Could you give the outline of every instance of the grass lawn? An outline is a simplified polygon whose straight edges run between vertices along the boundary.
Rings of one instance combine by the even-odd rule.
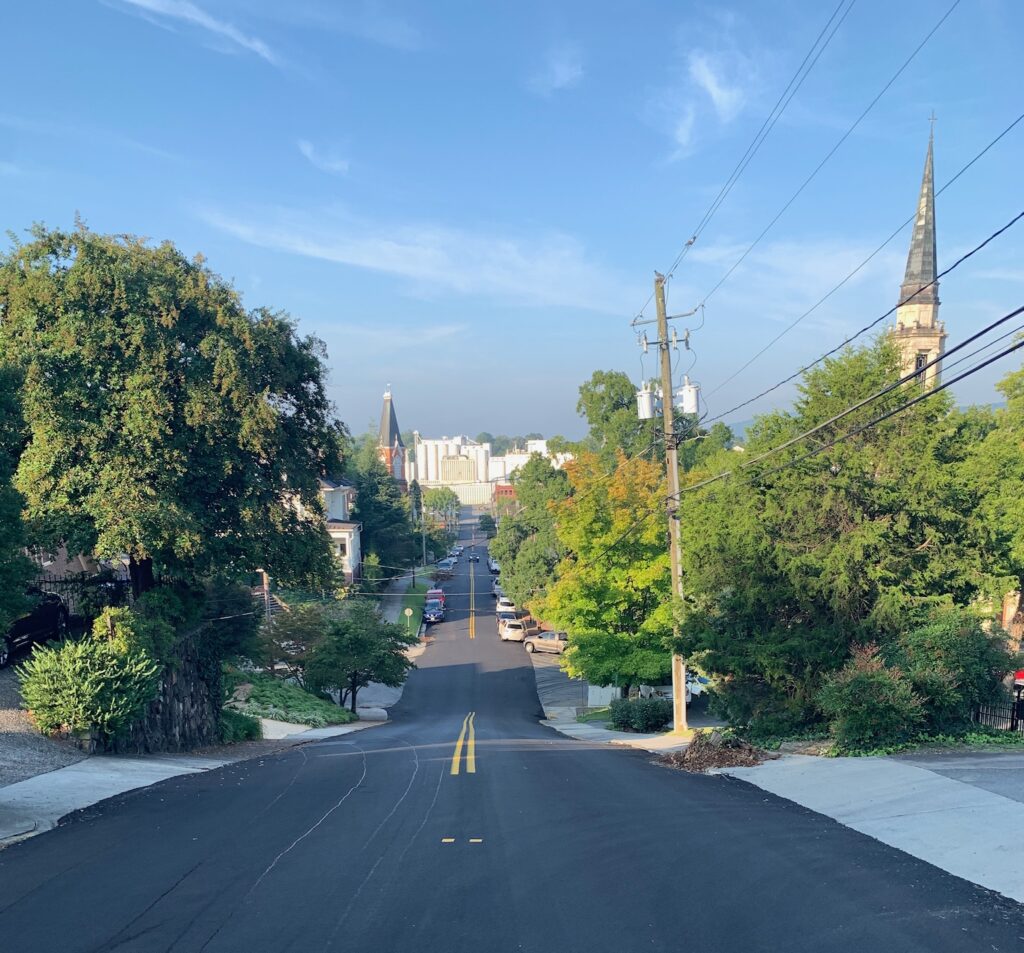
[[[582,723],[607,721],[610,716],[610,707],[601,707],[577,716],[577,722]]]
[[[434,585],[431,583],[421,582],[417,579],[416,586],[410,586],[403,596],[403,606],[398,621],[399,625],[408,625],[408,630],[414,634],[418,632],[421,624],[426,591]],[[412,609],[412,615],[407,621],[404,611],[407,607]]]
[[[308,692],[295,684],[265,673],[254,673],[231,670],[225,674],[225,684],[229,693],[242,684],[248,683],[252,685],[252,691],[247,701],[235,707],[244,714],[259,718],[268,718],[315,727],[344,724],[358,720],[357,716],[348,710]]]

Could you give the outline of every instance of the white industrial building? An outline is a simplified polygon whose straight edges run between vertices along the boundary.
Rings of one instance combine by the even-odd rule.
[[[493,457],[491,443],[479,443],[464,435],[436,439],[422,438],[416,431],[414,457],[410,462],[409,480],[417,480],[422,487],[447,486],[454,490],[465,505],[491,503],[495,484],[507,483],[515,471],[525,465],[534,453],[549,457],[546,440],[527,440],[525,448]],[[569,458],[569,454],[559,454],[552,461],[559,468]]]

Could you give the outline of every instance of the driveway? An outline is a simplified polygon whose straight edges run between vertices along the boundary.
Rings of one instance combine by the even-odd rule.
[[[16,783],[41,774],[76,763],[86,756],[70,744],[52,740],[39,734],[22,706],[22,700],[15,668],[0,669],[0,787]]]

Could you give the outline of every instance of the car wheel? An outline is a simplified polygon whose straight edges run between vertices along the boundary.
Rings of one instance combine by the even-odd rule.
[[[10,660],[11,650],[10,645],[5,638],[4,640],[0,641],[0,668],[6,667],[6,666]]]
[[[533,643],[527,642],[525,646],[526,651],[531,654],[535,652],[535,647]]]

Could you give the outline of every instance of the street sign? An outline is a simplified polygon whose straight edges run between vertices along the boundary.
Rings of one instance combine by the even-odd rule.
[[[412,608],[408,607],[404,609],[404,613],[406,617],[410,617],[414,614]]]

